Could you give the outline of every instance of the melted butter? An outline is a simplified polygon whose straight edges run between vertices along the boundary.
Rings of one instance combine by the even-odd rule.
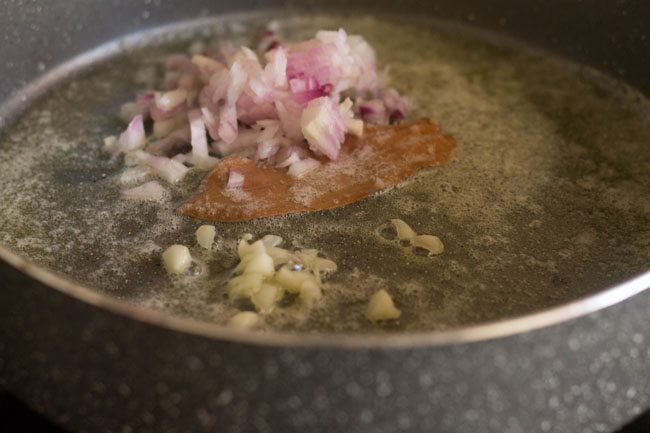
[[[198,185],[203,174],[195,172],[173,189],[169,205],[139,204],[119,200],[121,163],[100,152],[103,136],[117,134],[124,126],[116,119],[120,106],[154,79],[158,62],[171,50],[186,49],[195,35],[234,37],[245,43],[247,27],[253,33],[266,18],[252,18],[231,29],[224,18],[159,39],[146,39],[117,58],[92,69],[81,78],[60,86],[0,137],[0,242],[32,260],[89,287],[139,305],[224,325],[236,310],[225,299],[225,281],[237,262],[236,243],[243,233],[282,235],[290,248],[317,248],[340,266],[326,286],[323,304],[310,312],[292,305],[277,310],[267,318],[267,326],[285,330],[354,331],[378,330],[363,315],[370,295],[382,287],[389,291],[402,314],[399,321],[386,324],[381,329],[393,331],[433,330],[479,323],[519,315],[556,305],[597,291],[647,269],[650,258],[649,180],[650,102],[633,89],[589,69],[561,61],[506,41],[487,42],[491,38],[436,23],[404,24],[397,19],[315,17],[284,20],[284,33],[297,39],[311,36],[317,29],[341,27],[364,36],[377,50],[380,63],[390,66],[390,74],[399,92],[415,98],[415,117],[430,117],[459,142],[454,162],[442,168],[423,172],[394,190],[345,207],[319,213],[265,219],[249,223],[217,224],[217,241],[211,252],[195,245],[194,232],[201,222],[175,214],[176,209]],[[402,218],[419,233],[434,233],[446,243],[444,255],[424,258],[379,235],[391,218]],[[188,245],[194,258],[204,264],[202,274],[189,278],[169,278],[160,265],[161,251],[175,242]]]

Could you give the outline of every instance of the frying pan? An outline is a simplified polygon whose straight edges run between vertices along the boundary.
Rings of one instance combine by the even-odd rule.
[[[613,242],[609,245],[616,260],[630,252],[622,267],[627,274],[594,272],[581,284],[555,284],[569,293],[549,300],[537,295],[522,303],[528,292],[489,303],[492,308],[443,329],[384,332],[297,332],[239,333],[202,321],[157,312],[119,299],[121,294],[85,289],[54,266],[44,267],[5,247],[0,248],[0,282],[0,384],[55,421],[75,431],[148,432],[204,431],[262,432],[323,431],[369,432],[476,431],[513,432],[546,431],[611,431],[650,406],[650,348],[647,322],[650,308],[647,244],[628,249],[615,249],[632,235],[647,236],[649,214],[637,211],[633,218],[621,209],[604,217],[612,227],[598,226]],[[232,12],[277,7],[313,11],[325,6],[274,2],[112,2],[53,1],[44,6],[32,1],[3,5],[2,24],[4,62],[0,66],[0,126],[7,130],[49,89],[118,46],[105,43],[135,32],[187,19]],[[470,1],[406,2],[354,2],[353,6],[333,3],[328,8],[353,12],[409,13],[494,31],[597,69],[626,82],[646,95],[650,92],[650,40],[645,32],[650,6],[642,2],[584,4],[567,0],[538,2],[499,1],[488,4]],[[648,191],[647,178],[634,169],[648,164],[647,142],[631,164],[627,179]],[[586,224],[594,219],[571,221],[573,214],[559,212],[556,231],[575,223]],[[355,217],[354,209],[333,216]],[[515,268],[502,270],[519,276]]]

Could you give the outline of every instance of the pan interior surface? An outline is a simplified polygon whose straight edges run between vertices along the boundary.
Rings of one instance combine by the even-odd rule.
[[[328,281],[323,302],[309,311],[296,303],[284,305],[265,317],[266,329],[308,332],[419,332],[456,328],[524,315],[591,295],[649,269],[650,243],[650,101],[636,90],[597,72],[476,31],[431,21],[415,26],[395,17],[298,16],[281,21],[288,39],[311,37],[316,30],[341,28],[364,36],[376,50],[380,64],[389,65],[393,84],[416,102],[413,117],[428,116],[459,142],[452,164],[420,173],[400,187],[352,205],[330,211],[233,224],[217,224],[217,242],[211,253],[198,248],[193,233],[202,222],[178,216],[174,211],[202,177],[198,172],[173,189],[168,205],[121,202],[117,180],[123,164],[101,151],[103,137],[119,133],[125,126],[116,118],[121,104],[132,100],[136,91],[150,88],[166,54],[186,50],[193,40],[231,39],[248,45],[270,17],[253,15],[234,19],[226,17],[184,25],[162,36],[154,32],[124,46],[123,52],[85,68],[77,77],[57,85],[16,123],[0,134],[0,243],[36,263],[85,286],[133,304],[222,325],[238,310],[226,297],[225,280],[237,263],[236,244],[244,233],[281,235],[289,248],[316,248],[340,266]],[[396,242],[388,220],[402,218],[420,233],[435,234],[445,242],[445,253],[434,258],[422,255]],[[174,243],[187,244],[205,269],[202,277],[170,278],[159,265],[162,250]],[[369,296],[380,288],[388,289],[402,313],[400,320],[373,325],[363,315]]]

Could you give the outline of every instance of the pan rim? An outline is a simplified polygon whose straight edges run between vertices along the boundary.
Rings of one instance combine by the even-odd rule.
[[[590,295],[553,307],[521,316],[445,330],[409,333],[307,333],[268,331],[264,332],[238,330],[189,318],[176,316],[123,301],[73,282],[22,257],[0,244],[0,259],[45,286],[73,299],[120,316],[171,331],[189,334],[214,340],[256,346],[312,348],[355,349],[386,349],[438,347],[475,343],[514,336],[546,328],[586,316],[622,302],[650,288],[650,270],[630,279]]]

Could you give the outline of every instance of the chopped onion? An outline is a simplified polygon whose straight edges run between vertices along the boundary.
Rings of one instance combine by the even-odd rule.
[[[170,183],[176,183],[182,179],[186,175],[188,168],[178,161],[162,156],[158,156],[148,155],[144,161],[147,165],[153,169],[156,174],[165,180]]]
[[[149,116],[151,109],[155,104],[155,92],[146,92],[144,93],[140,93],[136,95],[136,104],[137,112],[145,116]]]
[[[217,160],[209,156],[208,149],[208,145],[205,125],[203,120],[203,116],[200,110],[193,110],[188,113],[188,117],[190,125],[192,151],[191,156],[191,162],[199,168],[206,169],[212,168],[216,164]]]
[[[281,168],[290,166],[294,164],[295,163],[300,162],[300,157],[297,152],[291,152],[287,158],[276,164],[276,167]]]
[[[184,164],[189,161],[188,155],[186,154],[179,153],[172,157],[171,160],[179,163]]]
[[[154,141],[150,141],[145,148],[145,151],[153,155],[163,155],[169,153],[180,145],[190,142],[190,128],[185,126],[181,128],[173,131],[163,138]],[[154,126],[158,124],[160,122],[156,122]]]
[[[168,195],[167,190],[156,181],[151,181],[142,185],[125,190],[120,193],[122,197],[129,200],[140,201],[160,201]]]
[[[323,97],[311,100],[301,115],[301,130],[310,147],[310,149],[318,154],[322,154],[333,160],[337,159],[341,145],[344,139],[346,128],[338,106],[329,97]]]
[[[289,175],[295,178],[301,178],[321,165],[318,161],[312,158],[306,158],[292,163],[288,171]]]
[[[146,141],[145,132],[142,115],[138,114],[132,119],[127,128],[120,136],[119,140],[121,151],[128,152],[143,148]]]
[[[258,132],[253,130],[242,130],[238,135],[237,139],[230,144],[220,141],[213,143],[213,148],[222,156],[227,156],[232,154],[250,151],[255,148]]]
[[[148,167],[144,166],[136,165],[138,166],[128,168],[122,172],[119,178],[119,183],[124,186],[136,184],[143,182],[151,173],[151,171]]]
[[[165,64],[163,89],[137,94],[135,102],[126,103],[120,112],[132,120],[117,140],[107,139],[104,148],[111,153],[125,153],[125,165],[145,164],[158,176],[172,183],[181,180],[188,169],[185,164],[204,170],[211,169],[219,160],[209,154],[211,150],[220,156],[235,155],[256,160],[287,169],[291,176],[302,177],[319,166],[318,158],[322,155],[332,160],[337,160],[347,133],[359,137],[363,135],[364,121],[380,123],[394,122],[404,117],[410,107],[410,102],[378,77],[374,50],[361,36],[347,34],[344,30],[318,32],[314,38],[299,43],[287,44],[279,42],[277,28],[265,30],[259,55],[247,47],[238,47],[225,40],[214,47],[201,43],[194,43],[188,54],[175,54],[168,57]],[[240,187],[241,179],[234,173],[227,184],[231,188]],[[153,128],[148,137],[143,123],[145,119],[153,119]],[[341,102],[343,95],[351,95],[354,101],[348,98]],[[191,152],[185,152],[186,144],[191,144]],[[146,155],[136,153],[146,147]]]
[[[156,105],[158,108],[164,111],[170,111],[180,106],[185,103],[188,95],[187,91],[182,88],[177,89],[160,94],[161,93],[156,93],[155,97]]]
[[[228,189],[239,189],[243,187],[244,183],[244,177],[241,173],[233,169],[229,169],[229,175],[226,187]]]
[[[191,61],[197,68],[202,82],[207,84],[215,73],[220,71],[225,70],[225,66],[221,63],[211,58],[204,55],[197,54],[192,57]]]
[[[339,109],[342,117],[344,121],[345,127],[347,132],[355,136],[360,137],[363,135],[363,130],[364,124],[362,120],[354,118],[354,114],[352,110],[353,103],[350,98],[346,98],[346,100],[339,105]]]
[[[184,129],[187,120],[185,115],[182,113],[180,114],[168,119],[155,121],[153,129],[153,136],[157,138],[163,138],[175,131],[180,129]]]
[[[278,152],[279,148],[279,140],[272,139],[259,143],[256,154],[256,158],[259,160],[263,160],[268,159],[273,156]]]

